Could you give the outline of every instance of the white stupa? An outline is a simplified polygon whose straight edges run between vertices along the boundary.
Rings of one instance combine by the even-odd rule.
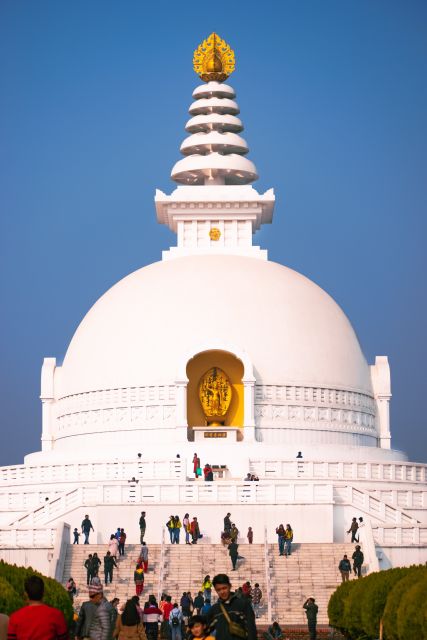
[[[204,524],[205,541],[217,540],[219,523],[229,506],[243,528],[252,523],[257,536],[273,536],[279,511],[291,520],[301,542],[341,542],[352,515],[364,516],[371,553],[368,560],[372,568],[427,560],[427,466],[408,462],[404,453],[392,449],[389,418],[390,372],[387,356],[379,356],[369,366],[350,322],[336,302],[316,284],[293,270],[268,260],[266,251],[253,244],[253,236],[261,225],[272,222],[275,197],[272,189],[261,195],[250,185],[258,178],[256,166],[250,160],[233,88],[223,82],[234,63],[229,49],[210,36],[195,63],[205,83],[195,89],[181,152],[184,157],[173,166],[171,177],[178,185],[170,196],[157,190],[155,200],[158,221],[177,233],[177,245],[164,252],[162,260],[128,275],[103,295],[87,313],[73,337],[61,367],[54,358],[45,358],[41,379],[43,413],[42,450],[27,456],[23,465],[1,468],[0,557],[13,557],[19,539],[35,564],[39,563],[34,535],[53,540],[60,523],[78,523],[89,509],[100,543],[107,537],[112,506],[131,536],[138,537],[138,515],[142,507],[151,514],[148,540],[164,522],[172,505],[181,512],[189,504]],[[221,418],[213,419],[205,410],[200,394],[207,371],[223,371],[232,397],[227,411],[221,398]],[[214,464],[214,483],[194,479],[192,459],[195,451],[203,464]],[[259,482],[243,482],[248,471],[259,476]]]

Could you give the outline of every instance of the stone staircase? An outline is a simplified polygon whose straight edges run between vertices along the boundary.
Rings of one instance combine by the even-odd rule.
[[[88,589],[86,585],[86,570],[83,564],[89,554],[96,551],[102,562],[107,550],[107,545],[90,544],[86,545],[69,545],[67,549],[62,582],[64,586],[71,575],[77,584],[77,594],[74,600],[74,606],[78,610],[82,602],[88,599]],[[117,596],[120,600],[120,604],[124,604],[127,600],[135,594],[135,586],[133,578],[134,571],[141,546],[140,544],[128,544],[125,548],[125,555],[117,559],[118,569],[114,568],[113,583],[104,588],[105,597],[110,600]],[[157,598],[158,587],[160,556],[161,545],[149,545],[149,569],[145,576],[143,597],[147,594],[154,593]],[[99,574],[102,584],[104,584],[104,572],[102,563]]]
[[[328,624],[327,607],[330,596],[341,582],[341,576],[337,567],[345,552],[350,559],[354,549],[354,545],[348,544],[327,543],[307,544],[294,544],[291,557],[279,556],[277,545],[269,545],[268,556],[270,568],[271,583],[272,617],[278,620],[280,624],[298,625],[306,623],[306,617],[302,606],[308,596],[313,596],[319,608],[318,617],[318,624]]]
[[[212,580],[215,574],[222,573],[229,575],[234,590],[242,586],[245,581],[250,580],[252,585],[257,581],[264,595],[266,595],[266,579],[264,557],[264,545],[260,544],[247,545],[239,545],[239,552],[244,559],[238,561],[236,571],[231,571],[232,566],[227,548],[220,544],[206,544],[202,542],[195,545],[167,545],[165,555],[165,566],[163,584],[163,590],[174,598],[180,599],[184,591],[190,591],[194,598],[201,589],[202,582],[205,575],[210,575]],[[267,623],[267,607],[265,601],[260,610],[260,623]],[[212,602],[217,600],[213,589],[212,594]]]
[[[159,588],[179,601],[184,591],[190,591],[194,597],[201,588],[203,577],[208,574],[212,577],[218,573],[228,573],[235,590],[249,579],[252,585],[257,581],[263,593],[263,601],[258,622],[261,627],[268,624],[268,587],[265,562],[264,544],[240,544],[239,550],[243,559],[239,560],[236,571],[231,571],[231,563],[227,549],[220,544],[208,544],[201,541],[196,545],[165,545],[163,573],[161,569],[161,545],[149,545],[149,570],[145,578],[144,596],[153,593],[157,596]],[[355,546],[350,544],[323,543],[311,544],[293,544],[293,551],[290,557],[279,556],[277,544],[269,544],[267,550],[272,620],[278,620],[281,625],[306,625],[306,618],[302,606],[306,598],[312,595],[319,607],[318,624],[328,625],[327,608],[330,595],[342,581],[337,567],[345,552],[350,558]],[[82,601],[88,598],[84,561],[89,553],[97,552],[102,560],[106,552],[106,545],[68,545],[63,580],[64,586],[70,574],[79,586],[74,606],[78,609]],[[141,545],[128,544],[125,550],[125,556],[118,559],[119,569],[114,570],[113,584],[105,588],[105,596],[110,600],[117,596],[122,604],[135,593],[133,572]],[[102,566],[99,575],[102,581],[104,577]],[[216,600],[213,590],[212,601]]]

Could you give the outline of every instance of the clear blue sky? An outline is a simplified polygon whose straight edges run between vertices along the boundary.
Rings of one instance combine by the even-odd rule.
[[[39,394],[40,367],[44,356],[56,356],[60,362],[79,321],[99,296],[124,275],[159,258],[162,250],[175,242],[171,233],[156,223],[153,202],[155,187],[171,192],[170,169],[178,158],[192,91],[199,81],[192,70],[192,51],[214,29],[236,50],[237,68],[230,83],[236,89],[251,155],[260,173],[257,189],[275,188],[277,200],[274,224],[258,233],[256,242],[269,250],[270,258],[300,271],[325,288],[341,305],[353,323],[369,362],[378,354],[389,354],[392,371],[392,444],[407,451],[414,460],[427,460],[427,427],[425,413],[426,330],[427,50],[427,2],[412,0],[236,1],[229,3],[113,1],[3,0],[0,4],[1,131],[0,166],[1,235],[0,294],[2,308],[0,365],[2,438],[0,464],[20,463],[24,454],[39,449],[41,426]]]

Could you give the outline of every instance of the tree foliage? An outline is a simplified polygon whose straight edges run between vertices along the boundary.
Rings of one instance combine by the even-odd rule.
[[[385,640],[408,640],[414,638],[427,638],[427,567],[423,566],[415,566],[407,568],[397,568],[371,574],[367,577],[345,583],[339,586],[329,599],[328,610],[330,625],[343,633],[345,637],[354,640],[375,640],[379,635],[380,623],[383,619]]]
[[[20,567],[12,565],[0,560],[0,610],[9,614],[23,606],[26,601],[26,597],[24,587],[25,580],[32,575],[37,575],[43,579],[45,587],[44,597],[43,600],[46,604],[56,608],[63,612],[68,624],[72,622],[73,610],[72,605],[67,592],[62,585],[55,580],[45,576],[29,567]]]

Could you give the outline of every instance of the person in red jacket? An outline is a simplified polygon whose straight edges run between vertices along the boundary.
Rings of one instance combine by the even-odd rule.
[[[68,640],[68,634],[67,625],[63,613],[57,609],[49,606],[43,603],[44,587],[44,582],[39,576],[33,575],[26,579],[24,588],[28,598],[28,605],[11,614],[9,621],[7,636],[8,640]]]
[[[200,530],[199,525],[197,519],[197,517],[193,517],[193,519],[190,526],[190,530],[192,537],[192,544],[197,544],[197,542],[200,536]]]

